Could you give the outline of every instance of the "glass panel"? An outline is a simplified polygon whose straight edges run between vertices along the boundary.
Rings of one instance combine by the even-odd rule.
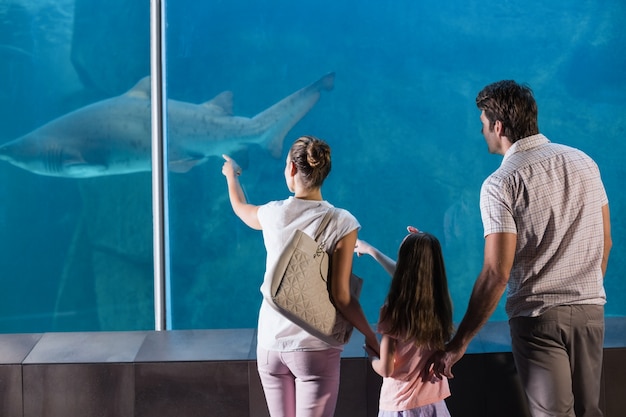
[[[149,91],[141,84],[131,90],[150,71],[149,24],[149,2],[120,0],[101,2],[89,0],[55,0],[17,1],[0,2],[0,140],[5,143],[0,148],[0,220],[2,227],[0,238],[0,265],[2,288],[0,299],[0,332],[28,332],[78,330],[128,330],[153,328],[152,229],[150,158]]]
[[[431,3],[411,1],[230,1],[169,1],[167,17],[168,79],[170,97],[184,103],[201,104],[228,89],[234,93],[233,115],[250,118],[331,71],[336,71],[334,91],[322,91],[322,98],[288,131],[278,157],[272,156],[270,144],[245,146],[249,140],[232,133],[239,127],[249,128],[251,121],[221,116],[217,107],[187,107],[190,113],[177,115],[170,109],[170,135],[181,134],[179,152],[189,151],[187,160],[199,159],[188,172],[170,174],[173,324],[175,328],[256,326],[265,256],[261,233],[245,226],[230,210],[219,154],[229,152],[245,167],[241,179],[250,202],[258,204],[288,196],[283,176],[285,152],[297,135],[312,134],[327,140],[333,148],[333,170],[323,189],[325,199],[353,212],[362,224],[361,236],[394,257],[408,224],[436,234],[444,246],[457,321],[464,312],[472,286],[482,264],[483,240],[478,201],[481,182],[500,164],[501,156],[489,155],[480,131],[479,113],[474,104],[475,95],[486,84],[506,77],[529,83],[535,91],[540,110],[540,128],[551,140],[582,148],[599,163],[611,202],[615,242],[624,236],[624,222],[620,215],[626,199],[618,189],[623,172],[626,79],[622,76],[626,67],[626,43],[623,33],[624,3],[616,0],[602,3],[571,1],[566,9],[553,2],[514,3],[489,0],[480,3],[450,2]],[[355,271],[366,279],[361,299],[368,317],[374,323],[390,280],[370,258],[355,259]],[[625,315],[624,260],[616,243],[606,279],[609,315]],[[276,121],[290,116],[287,108],[276,112]],[[505,320],[502,304],[491,319]]]
[[[231,212],[222,175],[220,153],[229,152],[244,166],[243,182],[250,201],[257,204],[288,196],[282,175],[287,146],[300,134],[314,134],[327,140],[333,148],[333,171],[324,188],[324,198],[353,212],[363,225],[360,235],[393,256],[409,223],[438,235],[444,245],[457,321],[462,313],[482,261],[482,231],[478,209],[478,190],[483,179],[499,165],[500,157],[487,155],[473,101],[481,86],[500,78],[512,78],[531,84],[539,101],[541,130],[553,140],[583,149],[599,163],[611,202],[614,242],[624,235],[624,222],[616,215],[624,209],[624,198],[617,187],[623,175],[624,96],[626,56],[613,52],[624,50],[626,42],[621,27],[626,8],[619,0],[599,5],[581,1],[569,2],[567,10],[546,3],[520,6],[493,1],[476,5],[441,3],[436,9],[405,0],[388,5],[377,2],[281,1],[244,2],[237,1],[172,2],[168,11],[168,93],[180,103],[201,104],[225,90],[234,91],[234,115],[251,117],[331,71],[336,71],[335,90],[322,92],[322,98],[287,133],[280,157],[274,158],[266,145],[244,146],[241,151],[229,145],[249,142],[240,138],[221,149],[210,135],[239,126],[240,119],[226,117],[216,130],[216,103],[208,107],[212,117],[201,119],[208,110],[173,104],[170,111],[171,158],[183,163],[173,164],[170,179],[173,327],[255,327],[260,297],[258,291],[264,268],[264,250],[260,233],[247,228]],[[124,330],[153,328],[153,315],[150,177],[149,172],[149,102],[144,85],[121,97],[149,73],[149,2],[70,0],[12,1],[0,3],[0,142],[20,145],[0,147],[0,283],[0,332],[28,332],[54,330]],[[361,301],[370,320],[374,322],[389,280],[370,259],[356,259],[354,270],[366,280]],[[625,315],[622,248],[615,244],[606,279],[609,315]],[[112,115],[102,118],[103,100],[110,99]],[[49,122],[69,119],[71,123],[50,127]],[[505,319],[501,305],[492,319]],[[90,135],[65,134],[90,128]],[[217,102],[228,109],[226,95]],[[112,136],[116,125],[125,135]],[[34,131],[47,133],[32,140]]]

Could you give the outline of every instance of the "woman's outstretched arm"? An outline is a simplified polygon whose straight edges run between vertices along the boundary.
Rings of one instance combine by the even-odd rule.
[[[239,181],[239,176],[241,173],[241,169],[237,163],[233,159],[226,155],[222,155],[225,160],[222,169],[222,174],[226,177],[230,202],[235,214],[246,224],[250,227],[257,230],[261,230],[261,226],[259,222],[257,214],[259,206],[248,204],[242,187]]]

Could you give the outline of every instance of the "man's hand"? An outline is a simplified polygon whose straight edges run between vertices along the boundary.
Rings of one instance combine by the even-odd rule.
[[[433,374],[438,378],[445,377],[449,379],[455,378],[452,372],[453,365],[461,359],[465,352],[465,348],[450,349],[448,344],[445,351],[441,349],[432,355],[426,363],[425,367],[423,370],[423,377],[425,380],[429,380]]]

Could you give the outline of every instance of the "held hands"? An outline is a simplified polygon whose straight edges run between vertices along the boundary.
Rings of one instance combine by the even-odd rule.
[[[373,333],[372,332],[372,336],[368,337],[366,335],[364,349],[365,349],[367,353],[369,358],[371,359],[374,357],[378,358],[379,356],[380,358],[380,345],[378,340],[375,334]]]
[[[224,176],[229,177],[233,177],[241,175],[242,171],[241,167],[237,163],[236,161],[231,158],[227,155],[223,154],[222,156],[225,161],[222,168],[222,172]]]
[[[371,361],[379,359],[379,354],[375,351],[369,345],[365,344],[364,343],[363,348],[367,355],[369,360]]]
[[[430,380],[433,375],[437,378],[445,377],[449,379],[455,378],[451,370],[453,365],[461,359],[465,352],[465,348],[453,349],[446,347],[446,350],[439,350],[432,355],[427,362],[423,370],[422,376],[425,381]]]

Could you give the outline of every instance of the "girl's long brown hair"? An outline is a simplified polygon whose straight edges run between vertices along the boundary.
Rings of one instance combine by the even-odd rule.
[[[381,316],[381,322],[385,323],[385,332],[404,340],[413,340],[417,345],[440,350],[450,338],[453,331],[452,302],[449,294],[445,267],[440,243],[436,237],[427,233],[412,233],[406,237],[399,249],[397,265],[390,285],[390,289]]]

